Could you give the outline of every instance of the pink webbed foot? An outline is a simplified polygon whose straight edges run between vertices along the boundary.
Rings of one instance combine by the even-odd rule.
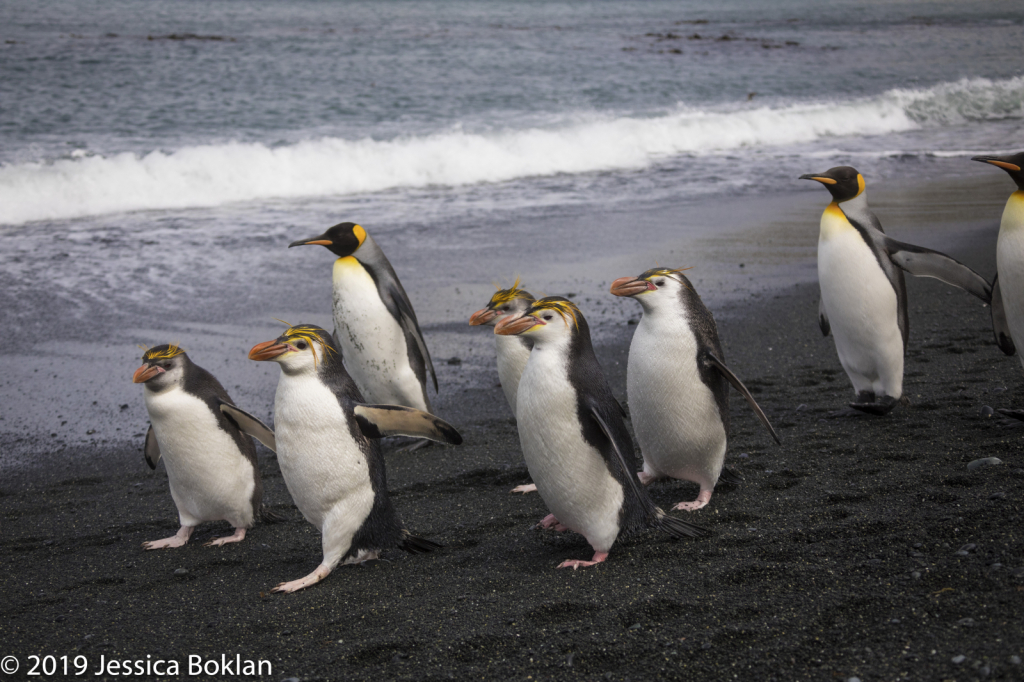
[[[188,541],[193,530],[193,527],[182,526],[174,536],[155,541],[142,542],[142,546],[147,550],[153,550],[167,548],[176,548],[185,545]]]
[[[517,486],[510,491],[510,493],[518,493],[525,494],[533,492],[537,492],[537,488],[535,484],[526,484]]]
[[[203,545],[208,547],[213,546],[222,546],[229,543],[241,542],[245,538],[246,532],[246,528],[235,528],[234,534],[230,536],[220,537],[208,542]]]
[[[328,576],[331,570],[321,564],[310,574],[300,579],[279,584],[270,591],[277,593],[291,593],[306,588],[319,582]]]
[[[539,529],[551,529],[557,532],[562,532],[570,529],[558,521],[553,514],[549,514],[540,521],[535,527]]]
[[[603,562],[608,558],[608,553],[604,552],[595,552],[595,553],[591,561],[581,560],[567,560],[561,563],[557,568],[572,568],[576,570],[580,567],[589,567]]]
[[[710,502],[712,495],[712,490],[701,490],[696,500],[688,502],[680,502],[672,508],[675,510],[690,511],[694,511],[702,508]]]

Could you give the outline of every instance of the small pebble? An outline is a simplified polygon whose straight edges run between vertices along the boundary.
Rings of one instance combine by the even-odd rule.
[[[750,458],[748,453],[742,453],[738,455],[737,458],[744,459]]]
[[[184,576],[188,574],[189,572],[187,569],[183,568],[177,568],[173,573],[173,575],[178,576]]]
[[[707,650],[712,648],[712,644],[709,642],[704,642],[701,647],[703,650]]]
[[[900,623],[900,619],[896,618],[894,618],[890,620],[890,623],[894,624],[898,624]]]
[[[448,359],[447,364],[450,365],[460,365],[463,363],[462,362],[461,358],[457,357],[452,357]]]
[[[1022,661],[1020,657],[1016,655],[1013,655],[1009,657],[1009,662],[1013,665],[1021,665]]]
[[[918,571],[913,571],[911,574],[911,578],[917,580],[921,578],[921,573]]]
[[[985,466],[996,465],[1003,464],[1001,459],[994,457],[975,459],[966,466],[969,471],[973,471]]]
[[[996,411],[990,406],[986,405],[980,409],[980,415],[984,417],[991,417]]]
[[[957,655],[952,658],[951,661],[953,664],[958,665],[962,664],[966,659],[966,656],[962,655]]]
[[[794,409],[799,412],[806,411],[810,408],[807,404],[800,404]]]
[[[630,630],[639,630],[642,626],[638,623],[636,623],[627,628]]]
[[[968,552],[974,551],[977,547],[975,543],[967,543],[961,547],[959,551]]]
[[[964,627],[973,627],[975,623],[974,619],[969,617],[965,617],[957,621],[957,624]]]
[[[1007,493],[1003,492],[996,492],[989,496],[988,500],[1000,500],[1005,498]]]
[[[987,666],[983,666],[978,669],[978,673],[981,678],[987,678],[992,670]]]
[[[849,677],[846,682],[861,682],[860,678],[856,677]]]

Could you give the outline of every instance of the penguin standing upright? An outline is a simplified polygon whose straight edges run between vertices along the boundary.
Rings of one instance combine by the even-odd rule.
[[[613,281],[610,290],[613,295],[635,298],[644,311],[630,344],[627,373],[627,392],[633,427],[645,463],[640,478],[644,485],[664,476],[699,483],[700,491],[696,501],[678,503],[674,509],[693,511],[708,505],[724,466],[729,428],[728,394],[730,382],[744,396],[775,441],[779,439],[764,413],[743,384],[725,364],[714,318],[681,270],[654,268],[636,277],[624,277]]]
[[[972,160],[988,163],[1005,170],[1017,186],[1017,190],[1012,193],[1006,203],[1002,216],[997,240],[996,255],[997,272],[992,287],[992,313],[993,329],[997,344],[1006,355],[1013,356],[1018,348],[1024,348],[1024,151],[1010,156],[976,156]],[[1010,410],[1000,409],[1001,413],[1024,420],[1024,410]],[[1024,366],[1024,352],[1019,358]]]
[[[491,334],[495,339],[498,376],[508,404],[514,417],[516,413],[516,399],[520,378],[529,358],[532,342],[524,336],[518,335],[507,336]],[[488,326],[493,327],[500,321],[510,317],[516,317],[523,314],[535,300],[533,295],[519,287],[520,283],[518,277],[511,288],[498,290],[491,298],[486,307],[472,314],[469,320],[471,326]],[[517,485],[511,492],[524,494],[536,491],[536,485],[532,484]]]
[[[323,562],[305,578],[279,584],[273,591],[290,593],[314,584],[325,578],[339,562],[354,563],[376,558],[381,550],[396,547],[412,553],[429,552],[441,546],[410,534],[403,526],[389,499],[383,456],[375,439],[393,435],[417,436],[451,444],[461,443],[461,437],[452,426],[422,411],[399,405],[366,405],[343,364],[335,341],[327,331],[312,325],[296,325],[276,339],[255,345],[249,354],[251,360],[277,362],[281,369],[274,407],[279,464],[288,489],[303,516],[322,533]]]
[[[233,535],[216,539],[206,544],[216,546],[242,541],[258,515],[270,521],[278,518],[262,509],[263,490],[252,435],[271,449],[275,449],[274,434],[259,420],[234,406],[229,395],[213,375],[195,364],[179,346],[172,344],[154,347],[144,353],[141,366],[134,372],[133,383],[143,383],[145,403],[151,423],[145,438],[144,455],[150,468],[155,469],[161,457],[165,463],[171,495],[179,513],[180,529],[173,537],[143,543],[146,549],[174,548],[186,544],[195,528],[200,522],[226,520],[235,528]]]
[[[500,382],[512,413],[516,415],[516,398],[521,374],[527,363],[532,345],[529,339],[523,336],[508,336],[494,335],[495,339],[498,373]],[[509,289],[501,289],[492,296],[486,307],[472,314],[469,321],[470,326],[484,325],[493,327],[499,322],[509,317],[515,317],[523,314],[535,300],[531,294],[519,287],[519,278]]]
[[[618,536],[654,526],[676,537],[700,537],[708,532],[699,527],[668,516],[655,506],[637,479],[634,449],[619,406],[608,387],[592,347],[588,324],[577,307],[562,297],[546,297],[535,302],[522,316],[502,320],[495,328],[496,335],[526,335],[535,343],[520,381],[517,397],[517,419],[523,454],[537,489],[551,513],[540,522],[541,527],[576,531],[584,536],[596,552],[591,560],[565,560],[558,568],[590,566],[604,561]]]
[[[362,226],[347,221],[332,227],[322,235],[293,242],[288,246],[323,245],[338,257],[333,266],[333,313],[336,339],[342,352],[346,369],[363,397],[373,403],[405,405],[427,412],[431,410],[426,388],[428,372],[436,393],[437,389],[436,375],[414,311],[406,293],[386,256]]]
[[[833,199],[821,216],[818,252],[818,268],[821,297],[819,324],[823,335],[833,335],[841,364],[851,380],[857,398],[849,407],[862,412],[883,416],[894,408],[902,396],[903,365],[909,329],[904,271],[916,276],[932,277],[965,290],[987,303],[991,300],[991,289],[988,283],[974,271],[946,255],[921,247],[896,241],[885,235],[878,219],[868,207],[864,179],[853,167],[834,167],[823,173],[802,175],[801,179],[816,180],[827,188]]]

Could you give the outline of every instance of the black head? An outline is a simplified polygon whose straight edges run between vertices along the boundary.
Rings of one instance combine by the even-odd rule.
[[[1020,152],[1012,155],[1002,156],[976,156],[971,159],[977,161],[984,162],[1001,168],[1007,172],[1020,190],[1024,190],[1024,152]]]
[[[323,245],[340,258],[347,257],[356,252],[362,245],[367,236],[366,232],[360,225],[350,222],[346,222],[335,225],[319,236],[296,241],[290,244],[288,248],[304,245]]]
[[[850,200],[860,195],[865,189],[864,177],[854,168],[847,166],[841,166],[832,168],[823,173],[801,175],[799,179],[807,179],[817,181],[823,184],[831,194],[835,202],[839,203]]]

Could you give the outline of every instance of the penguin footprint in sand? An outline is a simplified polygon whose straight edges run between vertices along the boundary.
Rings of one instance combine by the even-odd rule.
[[[637,479],[635,453],[620,408],[607,385],[592,346],[587,322],[577,307],[562,297],[548,297],[535,302],[522,317],[505,319],[494,328],[497,335],[526,335],[534,345],[519,384],[517,399],[517,421],[524,458],[540,495],[551,513],[540,526],[581,533],[596,552],[591,560],[566,560],[558,568],[589,566],[605,561],[618,536],[649,528],[657,528],[676,537],[700,537],[708,531],[670,516],[655,506]]]
[[[730,383],[742,394],[775,441],[780,441],[764,413],[743,384],[725,364],[714,318],[681,270],[657,268],[646,271],[638,277],[623,277],[613,282],[609,291],[617,296],[634,298],[642,305],[643,313],[630,345],[627,374],[627,392],[633,426],[644,462],[640,479],[645,485],[664,476],[698,483],[701,489],[696,501],[678,503],[674,509],[694,511],[707,505],[724,468],[729,428],[728,394]]]
[[[151,424],[146,435],[144,453],[148,465],[154,470],[160,458],[164,460],[171,494],[177,508],[181,527],[175,536],[143,544],[146,549],[174,548],[185,545],[200,522],[226,520],[236,529],[232,536],[219,538],[207,544],[216,546],[241,541],[258,516],[267,521],[281,520],[261,507],[263,491],[252,435],[271,449],[275,449],[274,434],[256,418],[234,406],[228,394],[212,374],[194,364],[179,346],[171,344],[148,349],[143,356],[143,364],[134,372],[133,381],[144,385],[144,397]]]
[[[277,362],[281,369],[274,407],[278,461],[287,487],[301,513],[322,533],[323,561],[305,578],[279,584],[273,591],[290,593],[314,584],[325,578],[340,562],[350,564],[377,558],[382,550],[397,547],[412,553],[425,553],[441,547],[436,543],[411,535],[402,524],[388,494],[385,465],[377,440],[383,436],[402,435],[420,437],[451,444],[461,444],[462,438],[450,424],[422,411],[398,405],[367,405],[344,367],[333,336],[314,325],[297,325],[273,340],[258,344],[248,353],[251,360]]]

